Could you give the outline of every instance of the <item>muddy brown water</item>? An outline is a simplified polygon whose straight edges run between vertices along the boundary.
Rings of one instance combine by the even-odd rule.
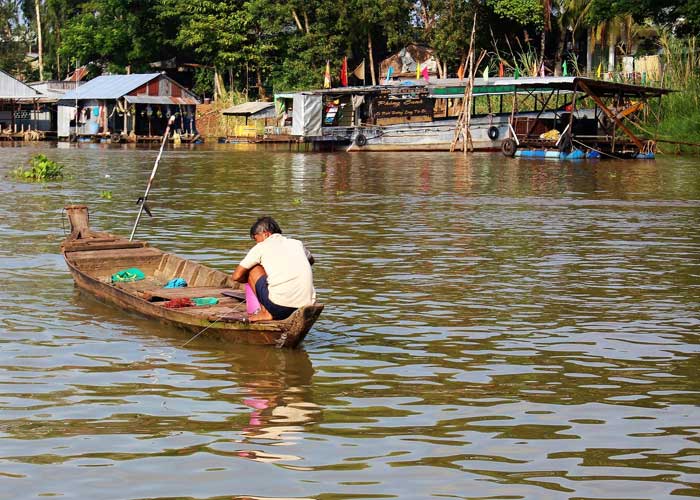
[[[151,198],[155,217],[142,219],[136,238],[229,272],[249,248],[248,228],[258,214],[274,215],[286,233],[302,239],[316,256],[315,283],[326,309],[299,351],[224,345],[202,337],[183,347],[190,335],[97,302],[76,290],[58,251],[65,229],[61,208],[70,202],[90,205],[92,227],[128,235],[158,150],[96,145],[64,147],[41,145],[0,149],[0,498],[161,498],[416,499],[439,498],[654,499],[700,497],[700,160],[667,156],[653,161],[565,162],[505,159],[502,155],[301,153],[243,146],[219,145],[165,150]],[[65,165],[64,181],[41,184],[18,183],[8,173],[40,152]]]

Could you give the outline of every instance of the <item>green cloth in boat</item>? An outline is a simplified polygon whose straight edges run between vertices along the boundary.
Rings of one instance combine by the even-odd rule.
[[[123,270],[119,271],[111,276],[111,282],[115,283],[118,282],[132,282],[145,279],[144,273],[140,270],[136,268],[130,268]]]
[[[193,298],[192,301],[197,306],[201,306],[214,305],[218,303],[219,301],[217,298],[213,297],[202,297],[198,298]]]

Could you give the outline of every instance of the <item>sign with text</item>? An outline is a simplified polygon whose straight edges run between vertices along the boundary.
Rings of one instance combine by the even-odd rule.
[[[387,123],[420,122],[431,121],[433,117],[433,101],[429,99],[426,92],[408,88],[404,91],[397,92],[396,90],[383,92],[374,100],[373,107],[373,113],[377,124]]]

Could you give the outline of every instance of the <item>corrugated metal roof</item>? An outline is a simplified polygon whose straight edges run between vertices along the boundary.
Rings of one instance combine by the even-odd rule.
[[[10,99],[25,98],[40,97],[41,95],[39,92],[13,77],[9,74],[2,70],[0,70],[0,99]]]
[[[106,75],[100,76],[80,86],[76,89],[68,92],[63,95],[62,100],[106,99],[117,99],[158,77],[161,73],[150,73],[148,74],[114,75]]]
[[[156,96],[134,96],[126,95],[125,100],[130,103],[141,104],[163,104],[186,105],[195,105],[199,104],[199,100],[189,97]]]
[[[274,107],[274,102],[261,102],[257,101],[255,102],[248,102],[233,106],[222,111],[222,114],[226,115],[241,116],[248,116],[256,114]]]

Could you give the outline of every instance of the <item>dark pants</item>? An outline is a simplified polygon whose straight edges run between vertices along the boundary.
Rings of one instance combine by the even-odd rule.
[[[269,298],[269,294],[267,276],[261,276],[256,283],[255,290],[256,288],[256,295],[258,300],[272,316],[276,320],[280,320],[288,318],[297,308],[278,305],[272,302]]]

